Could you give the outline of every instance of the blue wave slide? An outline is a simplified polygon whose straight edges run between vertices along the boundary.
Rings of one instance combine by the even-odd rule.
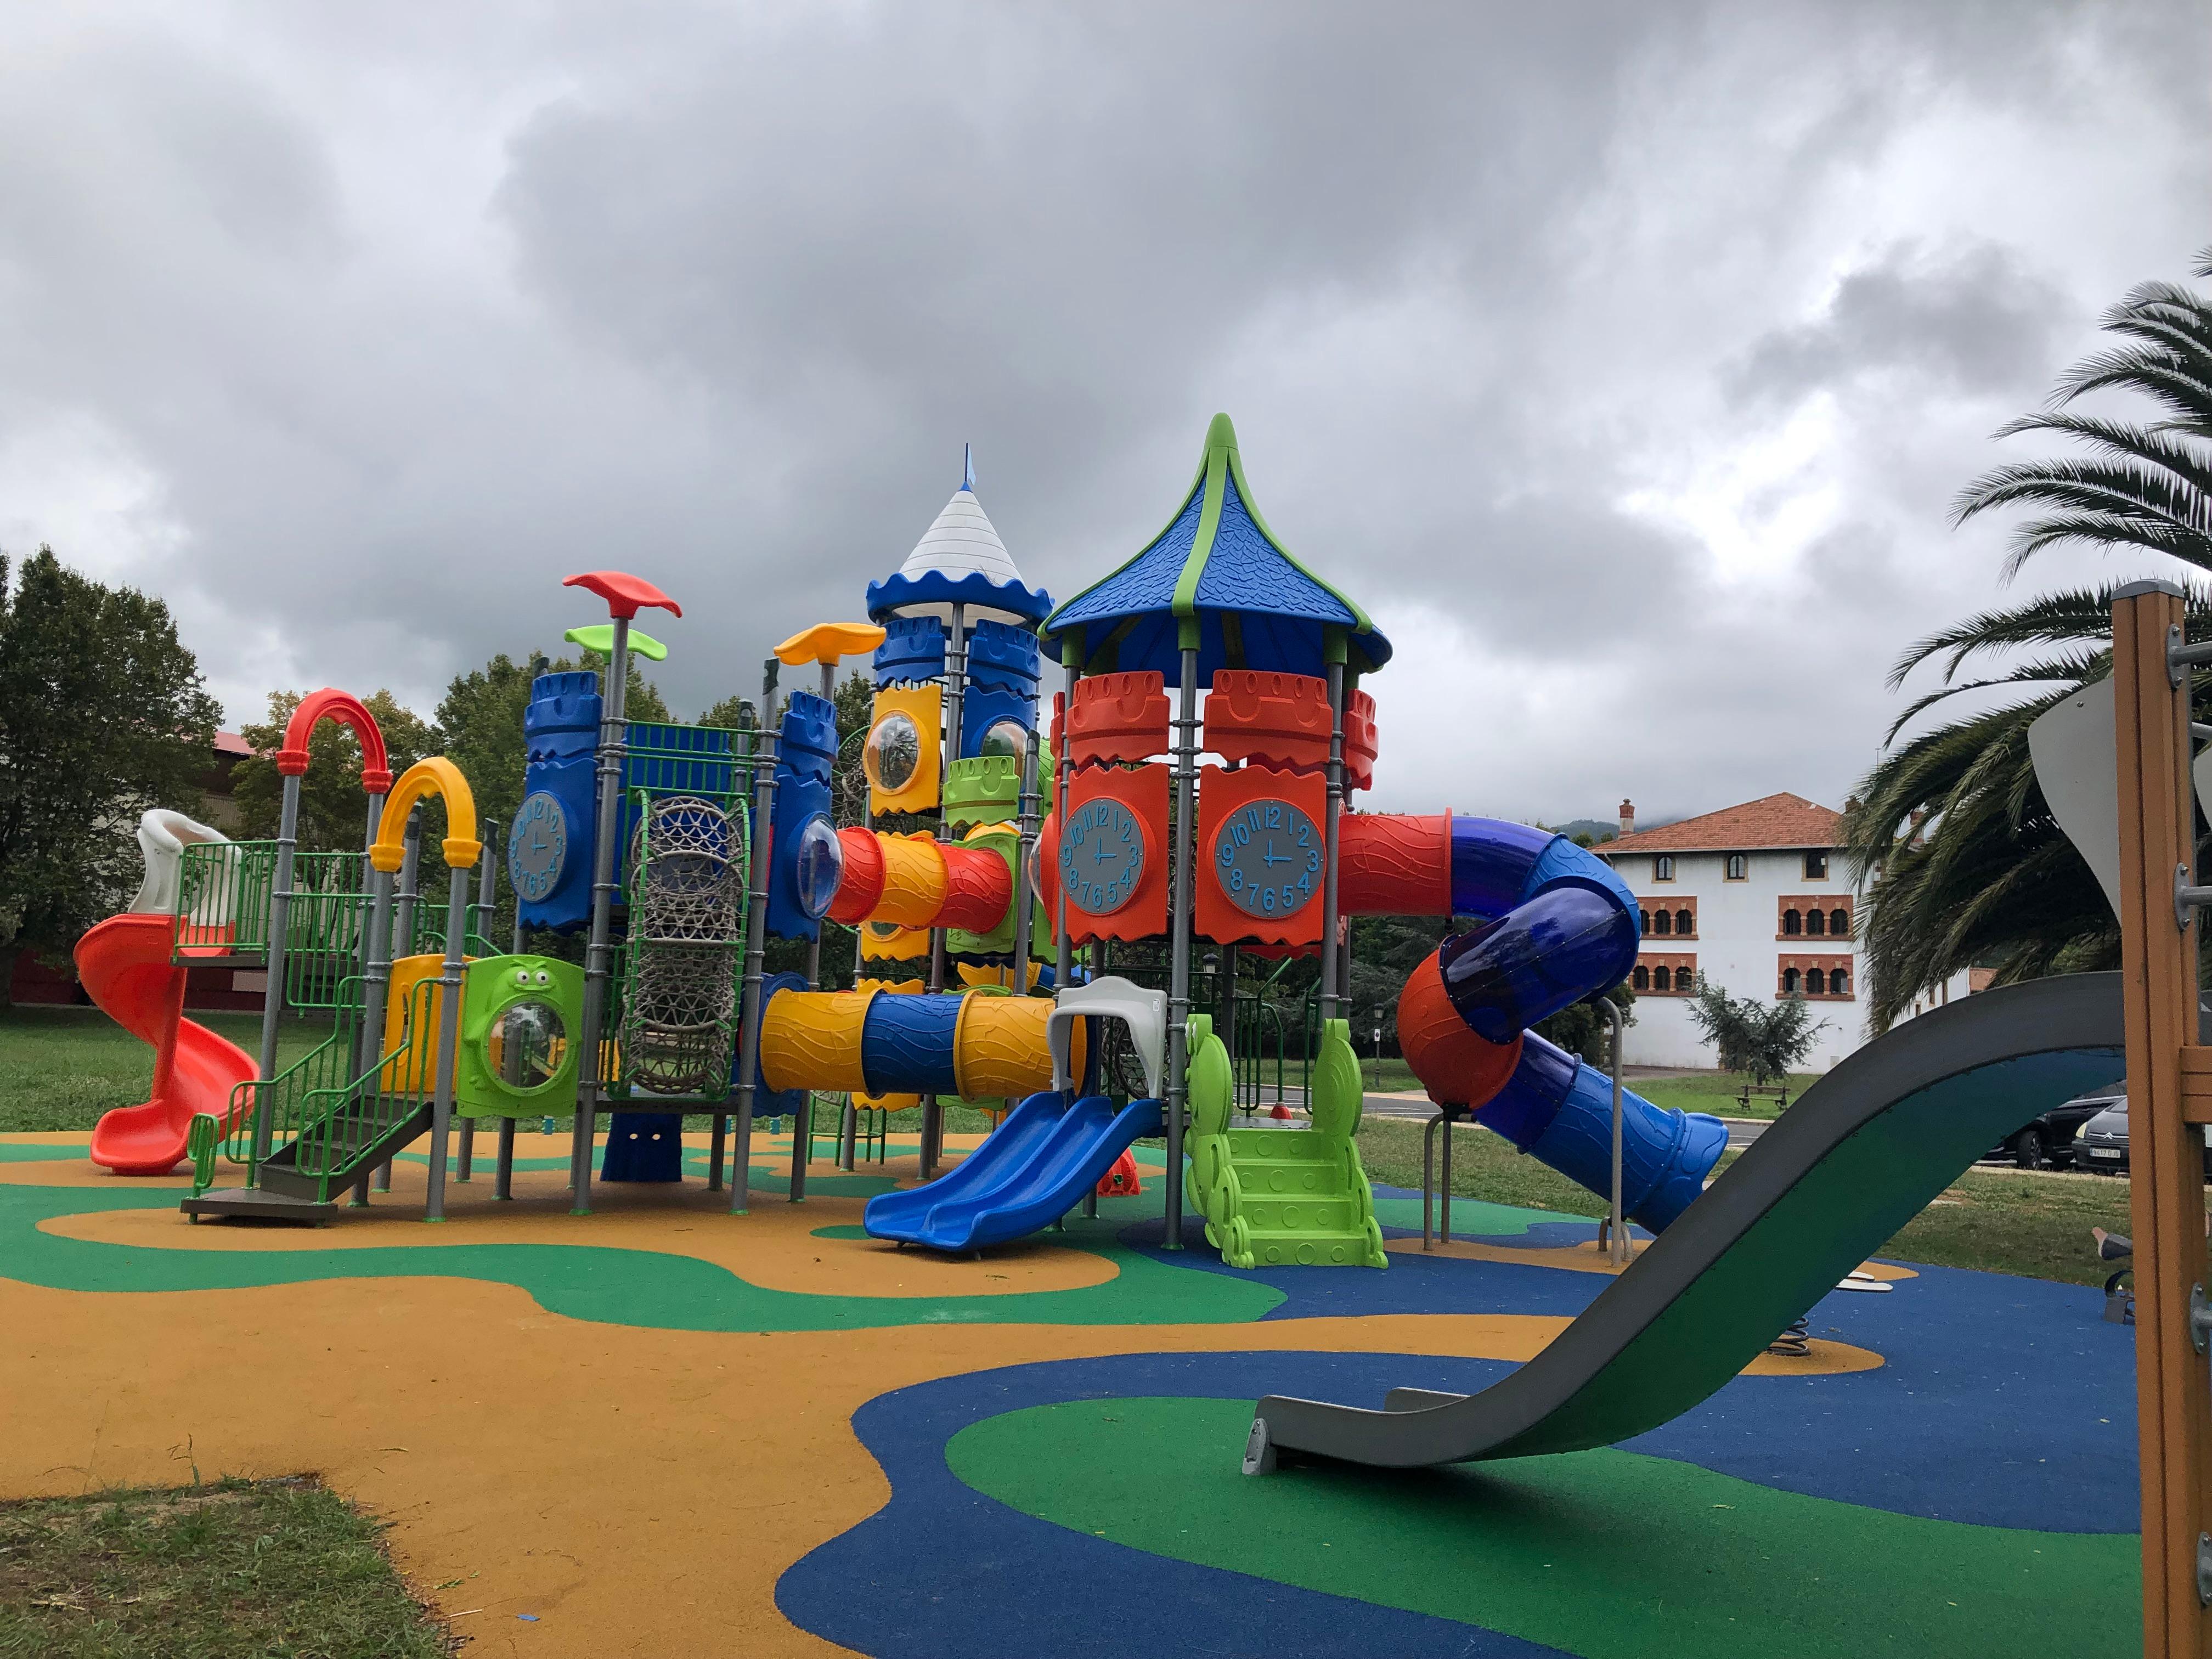
[[[1154,1099],[1137,1099],[1118,1111],[1108,1097],[1046,1091],[1026,1097],[975,1151],[944,1176],[920,1188],[878,1194],[866,1206],[863,1223],[868,1235],[951,1252],[969,1251],[1036,1232],[1075,1208],[1137,1138],[1164,1133],[1163,1103]]]

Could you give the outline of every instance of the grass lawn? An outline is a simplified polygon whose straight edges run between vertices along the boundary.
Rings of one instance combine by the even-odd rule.
[[[88,1130],[106,1109],[143,1103],[150,1087],[154,1060],[151,1048],[132,1038],[105,1014],[93,1008],[30,1006],[0,1012],[0,1132]],[[260,1027],[258,1013],[193,1012],[187,1017],[210,1028],[252,1054],[258,1051]],[[279,1029],[279,1066],[294,1060],[327,1035],[327,1024],[307,1018],[288,1018]]]
[[[2112,1267],[2094,1257],[2090,1228],[2130,1232],[2130,1183],[2125,1178],[2015,1174],[1991,1168],[1970,1171],[1875,1254],[1886,1258],[2100,1285]],[[1605,1201],[1534,1159],[1517,1153],[1503,1139],[1476,1127],[1455,1135],[1454,1194],[1594,1218],[1605,1212]],[[1422,1124],[1371,1117],[1364,1120],[1358,1137],[1361,1156],[1371,1180],[1419,1189]]]
[[[430,1659],[453,1650],[381,1552],[379,1526],[307,1477],[262,1481],[228,1480],[175,1490],[117,1490],[81,1497],[0,1504],[0,1653],[54,1659],[210,1659],[234,1655],[318,1656],[318,1659]]]
[[[1747,1107],[1737,1101],[1737,1092],[1748,1079],[1744,1073],[1715,1071],[1626,1079],[1627,1087],[1655,1104],[1663,1107],[1731,1116],[1771,1119],[1779,1115],[1779,1104],[1772,1099],[1759,1099]],[[1370,1092],[1419,1093],[1423,1086],[1401,1059],[1361,1060],[1361,1069]],[[1816,1079],[1818,1074],[1792,1074],[1789,1079],[1789,1097],[1793,1103]]]

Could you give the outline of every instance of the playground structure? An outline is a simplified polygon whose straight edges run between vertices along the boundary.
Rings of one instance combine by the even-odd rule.
[[[479,825],[466,778],[441,757],[392,778],[373,719],[355,698],[325,690],[300,706],[276,758],[286,795],[275,841],[180,847],[166,969],[201,954],[269,969],[263,1042],[248,1076],[235,1056],[155,1114],[167,1139],[110,1166],[150,1170],[192,1157],[189,1214],[331,1217],[343,1196],[363,1206],[401,1148],[429,1138],[428,1217],[443,1218],[449,1172],[471,1179],[477,1124],[498,1126],[495,1196],[509,1194],[516,1120],[570,1116],[573,1210],[589,1212],[593,1182],[678,1182],[684,1113],[711,1121],[707,1186],[747,1212],[756,1121],[794,1120],[788,1197],[804,1200],[817,1098],[836,1102],[840,1164],[852,1168],[865,1115],[919,1108],[923,1186],[871,1204],[872,1235],[960,1251],[1025,1236],[1084,1204],[1141,1135],[1165,1136],[1164,1248],[1181,1249],[1187,1208],[1231,1266],[1388,1264],[1355,1138],[1364,1103],[1346,1018],[1349,916],[1387,913],[1475,919],[1409,981],[1399,1012],[1407,1055],[1431,1093],[1662,1229],[1692,1200],[1725,1142],[1719,1124],[1625,1097],[1617,1179],[1613,1083],[1524,1028],[1626,979],[1638,942],[1635,902],[1605,864],[1550,831],[1479,817],[1352,811],[1378,754],[1372,676],[1391,648],[1362,610],[1291,556],[1256,513],[1227,417],[1215,418],[1197,474],[1166,527],[1133,558],[1060,608],[1021,577],[974,494],[972,471],[897,572],[867,588],[869,623],[823,623],[785,640],[764,669],[760,719],[735,729],[632,721],[623,708],[632,655],[666,656],[636,620],[679,603],[640,577],[600,571],[568,579],[607,611],[567,637],[604,655],[607,670],[541,672],[525,714],[525,794],[504,842],[518,920],[507,949],[484,939],[496,890],[498,825]],[[1237,1030],[1238,958],[1319,958],[1302,1125],[1253,1127],[1237,1109],[1264,1032]],[[297,800],[312,732],[325,719],[344,722],[360,740],[368,824],[361,853],[301,852]],[[837,822],[842,753],[832,702],[838,663],[868,653],[875,682],[857,822]],[[944,1106],[957,1100],[1006,1115],[997,1133],[940,1182]],[[276,1066],[276,1016],[284,1007],[325,1012],[331,1033],[303,1059]],[[823,921],[857,930],[853,990],[822,988]],[[1164,984],[1140,985],[1108,965],[1114,947],[1166,945]],[[1207,1015],[1193,1000],[1194,946],[1206,943],[1231,994]],[[446,903],[424,873],[423,807],[443,807]],[[218,1050],[132,1014],[195,1077]],[[1043,653],[1065,670],[1048,734],[1038,729]],[[806,973],[768,974],[769,938],[805,944]],[[526,947],[544,933],[583,938],[582,969]],[[781,671],[812,664],[821,682],[775,704]]]

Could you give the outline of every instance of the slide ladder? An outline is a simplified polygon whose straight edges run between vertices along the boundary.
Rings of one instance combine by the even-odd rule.
[[[1230,1266],[1243,1268],[1293,1265],[1388,1266],[1370,1189],[1354,1139],[1364,1103],[1361,1079],[1345,1019],[1326,1021],[1308,1092],[1311,1127],[1304,1129],[1231,1128],[1235,1085],[1230,1058],[1208,1016],[1194,1015],[1190,1023],[1193,1042],[1188,1075],[1192,1117],[1188,1149],[1194,1201],[1206,1218],[1206,1235]]]

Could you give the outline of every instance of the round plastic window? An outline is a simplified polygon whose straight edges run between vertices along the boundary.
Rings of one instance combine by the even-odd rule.
[[[532,1091],[552,1082],[564,1059],[565,1025],[560,1012],[548,1002],[528,1000],[509,1006],[498,1017],[489,1033],[489,1062],[495,1074],[512,1089]]]
[[[982,734],[978,752],[983,756],[1001,756],[1019,759],[1025,754],[1030,740],[1030,732],[1018,721],[1009,719],[994,721]]]
[[[921,750],[920,732],[910,715],[894,712],[876,723],[864,747],[863,763],[869,780],[878,789],[889,793],[902,790],[913,781],[920,764]]]
[[[817,814],[807,820],[798,832],[793,872],[798,904],[808,917],[818,919],[829,911],[842,879],[844,856],[842,843],[827,814]]]

